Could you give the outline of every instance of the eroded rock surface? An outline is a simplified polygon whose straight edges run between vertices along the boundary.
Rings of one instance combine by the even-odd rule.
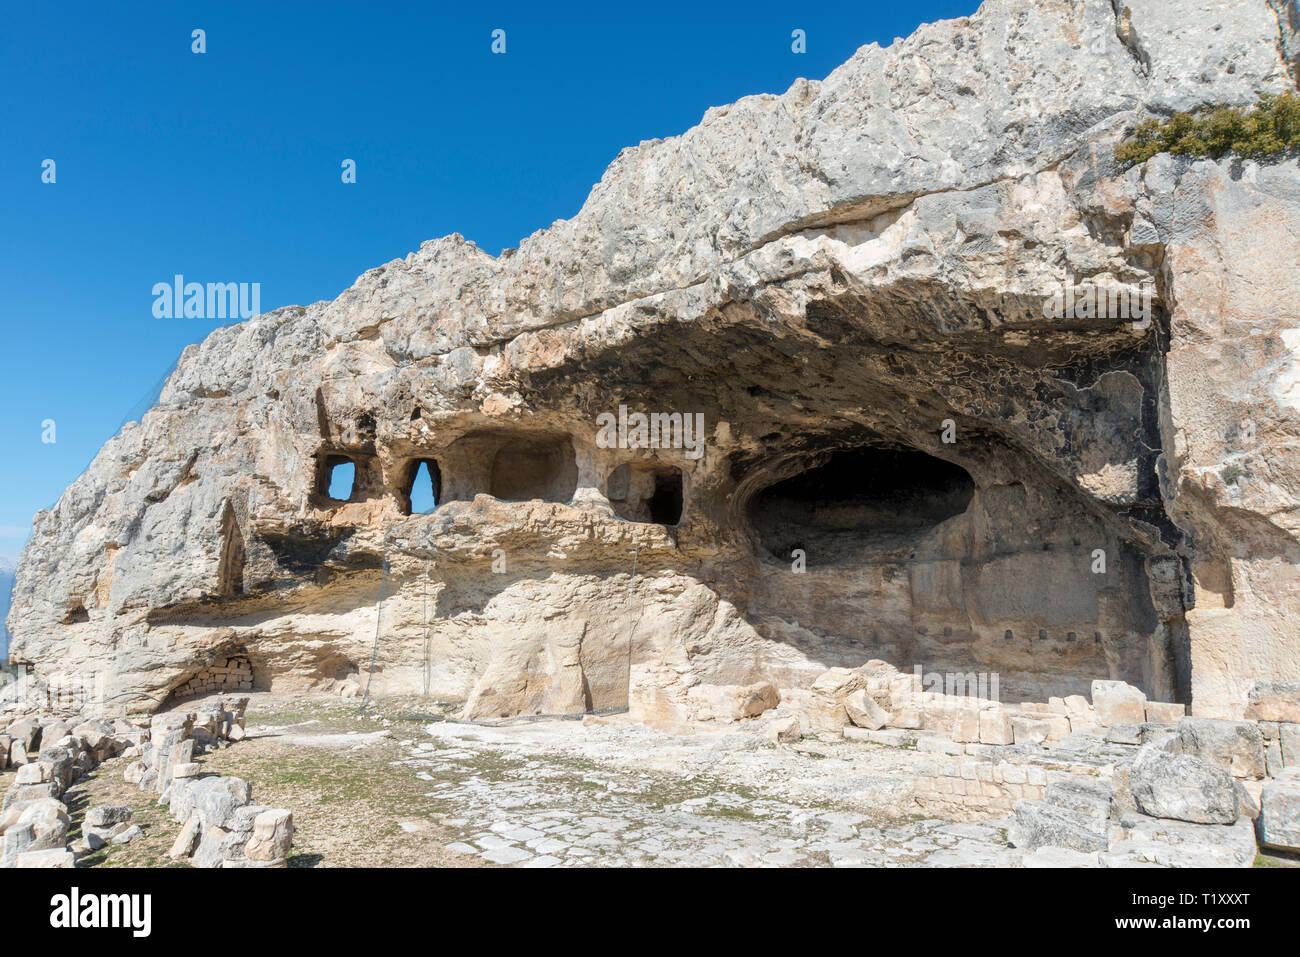
[[[469,718],[623,708],[653,721],[712,716],[762,682],[795,704],[828,667],[858,668],[866,659],[999,675],[1004,698],[1037,701],[1086,693],[1095,679],[1129,681],[1154,701],[1189,701],[1198,714],[1240,718],[1253,678],[1300,679],[1285,623],[1299,615],[1297,520],[1300,172],[1293,157],[1267,163],[1159,158],[1127,171],[1114,162],[1114,144],[1142,117],[1292,89],[1294,3],[1262,0],[988,0],[973,17],[927,25],[886,49],[868,45],[828,77],[711,110],[684,135],[623,150],[578,213],[495,257],[452,235],[364,275],[334,302],[283,308],[218,331],[186,350],[155,408],[108,443],[52,510],[39,513],[17,573],[10,654],[44,674],[94,672],[110,700],[152,710],[179,689],[228,687],[213,661],[247,661],[255,687],[362,685],[462,702]],[[1083,287],[1150,290],[1150,315],[1046,317],[1044,300]],[[606,447],[597,417],[674,414],[678,448]],[[351,464],[356,480],[345,502],[329,497],[333,471]],[[416,479],[433,486],[437,510],[410,515]]]

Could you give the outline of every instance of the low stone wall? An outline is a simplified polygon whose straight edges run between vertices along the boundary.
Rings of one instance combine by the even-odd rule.
[[[188,681],[174,689],[171,695],[173,700],[181,700],[197,696],[218,693],[231,693],[253,690],[253,672],[250,660],[243,656],[233,656],[228,658],[223,658],[204,668]]]
[[[88,809],[81,839],[68,847],[69,812],[62,798],[69,787],[106,759],[120,754],[134,759],[124,771],[124,779],[158,795],[159,803],[170,805],[174,817],[184,825],[169,855],[203,867],[284,867],[292,844],[293,820],[290,811],[254,804],[249,783],[234,777],[200,777],[199,754],[243,739],[247,698],[205,700],[197,710],[142,717],[87,720],[44,713],[17,718],[0,733],[0,766],[9,763],[19,767],[15,780],[0,805],[0,867],[74,867],[79,857],[110,842],[127,843],[143,831],[130,823],[131,809],[121,805]]]
[[[1046,786],[1046,770],[1008,762],[969,761],[935,765],[921,770],[916,779],[914,798],[924,811],[937,813],[952,810],[1009,814],[1020,799],[1043,800]]]
[[[166,804],[182,828],[168,855],[175,860],[187,859],[198,867],[284,867],[292,845],[293,821],[291,812],[254,803],[250,783],[234,776],[200,777],[201,765],[193,759],[205,748],[244,738],[246,698],[206,700],[197,711],[171,712],[152,716],[149,741],[142,746],[137,760],[124,771],[124,779],[159,794],[159,803]]]

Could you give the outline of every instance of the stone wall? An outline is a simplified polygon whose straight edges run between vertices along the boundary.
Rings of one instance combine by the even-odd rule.
[[[212,664],[203,668],[193,677],[176,688],[172,693],[173,700],[181,700],[196,696],[218,693],[232,693],[253,690],[253,671],[251,661],[243,655],[219,659]]]

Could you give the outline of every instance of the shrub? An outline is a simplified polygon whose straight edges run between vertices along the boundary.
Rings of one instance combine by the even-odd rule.
[[[1217,158],[1232,152],[1247,159],[1271,155],[1300,146],[1300,97],[1288,92],[1280,95],[1264,94],[1254,108],[1248,111],[1233,107],[1212,107],[1192,113],[1180,112],[1165,120],[1148,119],[1139,124],[1132,136],[1124,140],[1116,149],[1117,159],[1125,163],[1141,163],[1160,153]]]

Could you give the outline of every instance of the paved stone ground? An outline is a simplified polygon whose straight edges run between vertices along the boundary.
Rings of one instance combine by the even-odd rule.
[[[497,727],[437,723],[427,726],[428,739],[399,742],[408,756],[394,764],[431,783],[428,796],[460,810],[445,823],[467,835],[447,849],[501,865],[544,867],[584,865],[753,866],[1005,866],[1017,864],[1021,854],[1006,844],[1006,822],[962,823],[909,816],[912,752],[826,741],[795,749],[771,747],[755,732],[723,732],[673,736],[642,727],[583,726],[575,722],[540,722]]]

